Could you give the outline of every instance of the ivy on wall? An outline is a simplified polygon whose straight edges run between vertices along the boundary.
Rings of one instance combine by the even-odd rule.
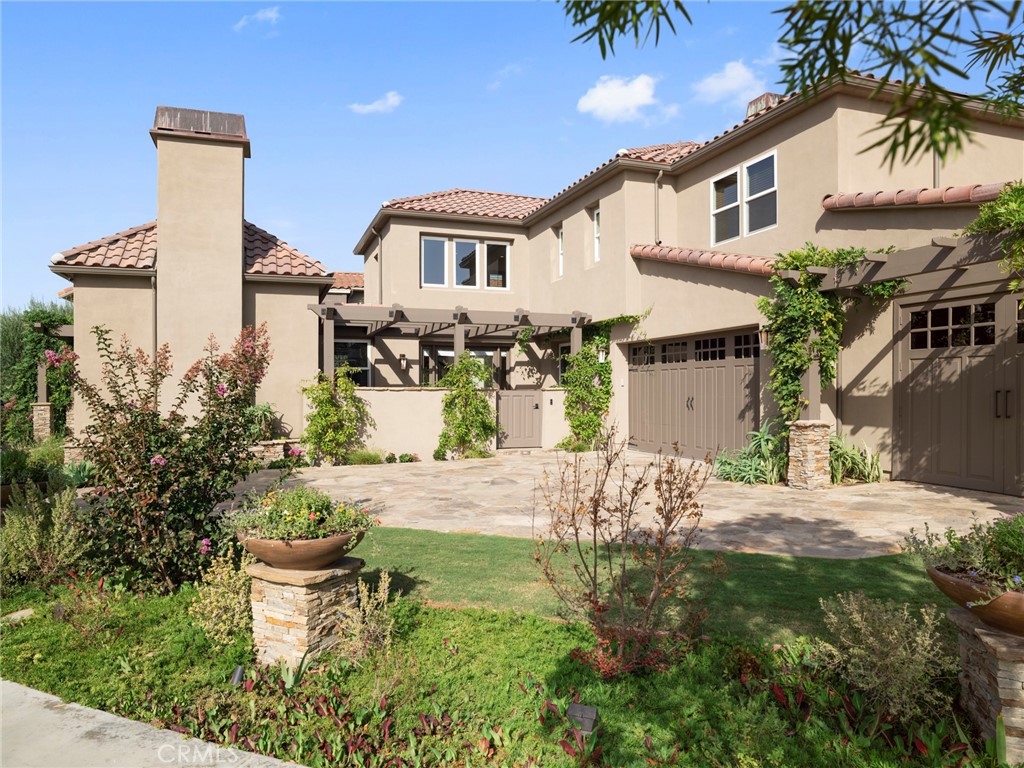
[[[606,353],[609,349],[611,332],[616,325],[625,324],[635,326],[642,322],[651,312],[651,308],[638,315],[621,315],[588,325],[583,330],[583,343],[578,353],[568,356],[566,372],[562,376],[561,385],[566,391],[564,414],[570,429],[570,435],[558,444],[560,448],[577,451],[592,450],[601,434],[612,397],[612,378],[611,361]]]
[[[833,291],[820,291],[822,276],[808,273],[804,270],[809,266],[854,268],[862,262],[867,250],[863,248],[824,249],[808,242],[803,248],[781,255],[776,265],[779,272],[794,270],[802,272],[795,286],[777,273],[769,278],[772,295],[758,299],[757,306],[766,319],[765,328],[768,334],[768,351],[773,358],[769,386],[785,421],[797,420],[807,402],[803,394],[802,377],[810,367],[813,355],[819,358],[821,387],[825,388],[834,382],[839,351],[848,308],[865,297],[877,304],[883,304],[905,289],[907,281],[902,279],[879,282],[859,287],[855,296],[841,296]]]
[[[498,433],[495,410],[486,394],[482,390],[488,374],[484,361],[465,350],[439,381],[437,386],[448,390],[442,398],[443,427],[434,456],[435,460],[445,460],[450,456],[456,459],[484,457],[490,455],[487,442]]]

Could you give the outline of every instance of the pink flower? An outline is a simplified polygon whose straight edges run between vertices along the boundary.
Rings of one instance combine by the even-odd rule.
[[[211,551],[212,547],[211,544],[211,540],[208,538],[203,538],[201,542],[201,546],[199,551],[201,555],[204,555]]]
[[[228,388],[223,384],[217,384],[216,389],[217,393],[222,397],[227,396]]]
[[[167,463],[166,459],[159,454],[157,454],[151,458],[150,462],[151,466],[160,467],[164,467]]]
[[[312,522],[316,520],[316,513],[314,512],[310,512],[309,514],[309,518]]]
[[[297,457],[302,456],[304,452],[303,449],[297,447],[293,447],[288,450],[288,457]]]
[[[48,349],[44,351],[47,366],[53,368],[58,367],[61,363],[61,355]]]

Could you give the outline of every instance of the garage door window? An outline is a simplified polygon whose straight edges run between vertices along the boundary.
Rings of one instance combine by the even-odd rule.
[[[687,342],[677,342],[662,344],[662,363],[681,363],[687,361]]]
[[[734,336],[734,358],[741,359],[759,358],[759,338],[757,333],[748,333]]]
[[[708,337],[710,338],[697,339],[694,343],[694,359],[698,361],[726,360],[726,337]]]
[[[656,350],[653,345],[634,345],[630,350],[630,365],[635,366],[642,366],[653,365],[655,361]]]
[[[978,304],[965,304],[912,312],[910,320],[910,349],[941,349],[953,347],[986,346],[995,344],[995,303],[980,303]]]

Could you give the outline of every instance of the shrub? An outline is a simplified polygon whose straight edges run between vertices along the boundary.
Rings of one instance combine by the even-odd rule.
[[[160,391],[171,372],[170,349],[164,344],[152,360],[141,349],[133,352],[126,338],[115,349],[105,328],[94,328],[103,368],[102,387],[78,378],[75,384],[93,418],[80,440],[84,458],[95,465],[97,488],[87,496],[85,522],[90,535],[89,555],[96,569],[133,588],[156,587],[166,591],[198,578],[207,559],[201,551],[203,539],[214,539],[219,529],[213,512],[215,505],[231,497],[233,486],[257,466],[250,449],[251,434],[245,414],[269,363],[270,351],[265,327],[244,329],[229,351],[221,355],[212,336],[206,348],[206,357],[192,365],[179,383],[175,399]]]
[[[27,482],[29,478],[28,462],[29,453],[27,449],[5,445],[0,450],[0,484],[7,485]]]
[[[490,458],[494,456],[493,452],[483,447],[472,446],[467,448],[463,454],[463,459],[483,459]]]
[[[387,655],[390,651],[395,629],[395,621],[389,610],[390,588],[390,572],[382,570],[376,588],[372,590],[363,578],[358,580],[358,602],[354,608],[341,614],[339,619],[338,636],[342,639],[338,651],[349,660],[357,663],[374,653]]]
[[[788,465],[788,436],[784,429],[773,434],[776,422],[766,422],[759,430],[748,433],[749,445],[733,453],[723,452],[715,458],[715,473],[720,479],[748,484],[765,484],[772,485],[782,482],[786,476]]]
[[[238,637],[252,633],[251,597],[251,579],[244,567],[255,562],[255,557],[243,552],[240,564],[236,567],[234,556],[230,553],[215,558],[204,572],[198,585],[196,600],[189,606],[188,613],[203,630],[214,645],[224,647],[233,644]]]
[[[354,449],[347,452],[344,457],[344,463],[348,465],[377,465],[385,463],[385,456],[378,450],[362,448],[363,449]]]
[[[403,453],[398,456],[399,463],[414,463],[420,461],[419,457],[415,454]]]
[[[306,487],[298,487],[287,490],[272,489],[261,496],[249,495],[243,507],[230,518],[230,526],[242,536],[278,540],[315,539],[371,528],[377,523],[368,508],[349,502],[335,502],[323,491]]]
[[[0,451],[0,484],[22,484],[30,481],[38,484],[50,482],[55,482],[59,485],[63,475],[63,447],[61,438],[53,437],[39,443],[32,443],[24,447],[12,446],[4,446]]]
[[[302,392],[310,402],[312,409],[307,416],[308,422],[301,441],[309,447],[311,461],[319,463],[326,459],[335,464],[341,463],[346,453],[363,444],[368,429],[376,426],[369,412],[368,404],[357,393],[356,385],[352,377],[353,369],[345,363],[336,369],[333,383],[321,374],[313,383],[303,388]]]
[[[438,382],[438,386],[448,389],[442,400],[443,427],[433,458],[447,458],[449,454],[457,459],[465,457],[467,451],[486,452],[488,443],[497,433],[496,413],[487,396],[480,389],[486,380],[488,372],[483,361],[465,350]]]
[[[691,592],[693,549],[698,540],[702,509],[697,500],[710,475],[710,466],[660,454],[643,468],[629,468],[625,455],[626,442],[616,442],[614,430],[600,441],[592,465],[579,454],[560,463],[557,476],[544,475],[541,490],[547,521],[546,534],[536,538],[535,559],[549,585],[561,601],[565,617],[589,622],[598,643],[592,651],[574,650],[573,655],[607,678],[626,673],[666,668],[684,648],[707,613],[703,605]],[[653,521],[649,523],[646,496],[653,486]],[[710,563],[712,573],[721,570],[720,558]]]
[[[396,455],[392,452],[388,452],[384,458],[384,462],[390,464],[397,463],[398,459]]]
[[[95,480],[95,467],[90,461],[80,461],[65,465],[63,471],[65,480],[68,485],[76,489],[93,485]]]
[[[13,489],[11,502],[4,513],[4,522],[0,530],[0,572],[5,583],[18,582],[32,582],[44,585],[52,582],[74,566],[82,556],[85,543],[83,532],[77,524],[77,497],[74,488],[67,488],[46,497],[34,483],[29,482],[25,487]]]
[[[949,683],[956,677],[957,661],[943,644],[940,635],[941,613],[933,606],[920,609],[920,620],[914,618],[906,604],[870,599],[860,592],[838,594],[832,599],[821,601],[825,622],[834,637],[835,654],[833,663],[852,684],[862,691],[869,700],[883,707],[903,724],[950,707]]]
[[[258,403],[247,407],[246,412],[246,419],[250,426],[253,442],[274,439],[274,428],[277,422],[277,414],[270,403]]]
[[[841,484],[848,479],[857,482],[877,482],[881,480],[880,453],[872,453],[866,448],[858,449],[848,444],[840,433],[833,433],[830,437],[830,456],[829,463],[831,479],[833,484]]]

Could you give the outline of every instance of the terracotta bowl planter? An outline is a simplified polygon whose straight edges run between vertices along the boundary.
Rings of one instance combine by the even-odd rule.
[[[292,570],[320,570],[339,560],[358,544],[363,538],[365,530],[318,539],[286,541],[254,538],[239,538],[244,547],[257,558],[271,567]]]
[[[1006,592],[984,605],[978,606],[973,605],[968,609],[983,622],[995,628],[1024,638],[1024,592]],[[927,573],[937,587],[948,597],[960,606],[966,608],[968,602],[984,601],[988,594],[974,582],[928,567]]]

